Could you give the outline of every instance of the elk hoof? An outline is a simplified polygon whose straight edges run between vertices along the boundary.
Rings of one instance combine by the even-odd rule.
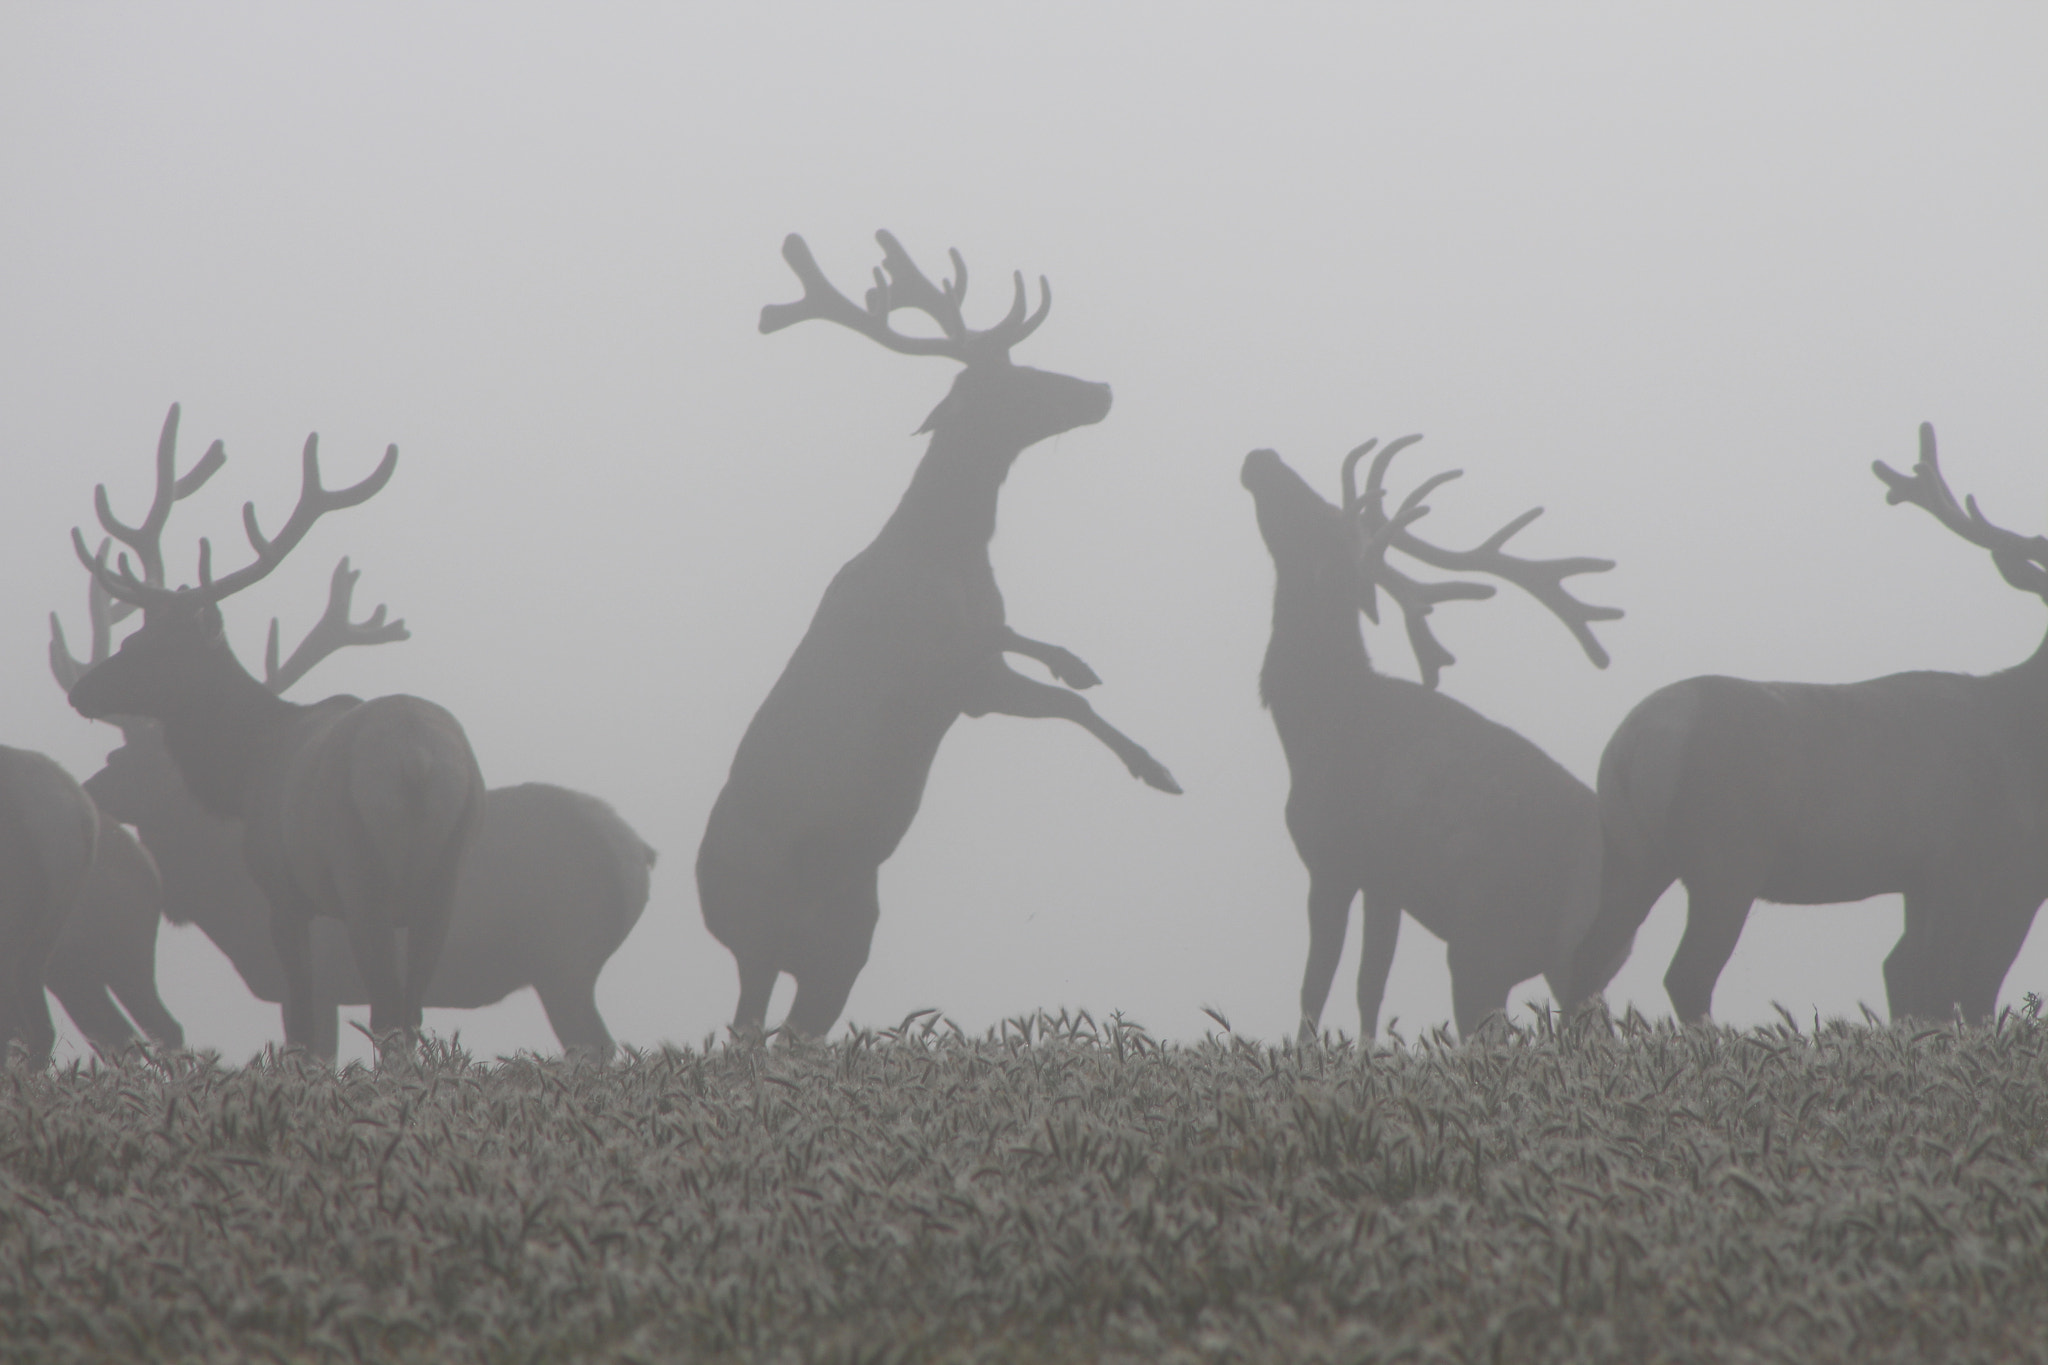
[[[1183,790],[1167,768],[1148,755],[1142,755],[1131,767],[1132,774],[1151,787],[1169,794],[1182,794]]]

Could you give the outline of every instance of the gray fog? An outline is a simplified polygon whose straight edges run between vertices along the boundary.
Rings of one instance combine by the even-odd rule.
[[[1214,1007],[1246,1035],[1291,1033],[1307,940],[1306,875],[1282,824],[1287,768],[1258,691],[1274,578],[1239,471],[1249,449],[1271,446],[1327,498],[1352,445],[1421,431],[1393,482],[1464,468],[1431,498],[1433,540],[1467,545],[1532,505],[1548,509],[1515,548],[1618,561],[1575,591],[1628,612],[1599,630],[1614,663],[1597,671],[1539,606],[1516,593],[1439,609],[1444,691],[1515,729],[1590,783],[1604,742],[1637,699],[1700,672],[1835,683],[1920,667],[1984,673],[2025,659],[2048,626],[2041,606],[1917,508],[1888,506],[1870,461],[1911,468],[1921,421],[1935,424],[1949,483],[2008,528],[2048,533],[2048,12],[2017,7],[1307,7],[1224,16],[1171,7],[863,5],[574,12],[535,6],[305,10],[5,7],[0,19],[0,737],[89,775],[120,736],[73,713],[47,670],[48,612],[82,636],[87,582],[68,545],[104,481],[118,511],[140,515],[164,411],[181,401],[183,460],[223,439],[229,462],[169,523],[172,581],[190,580],[199,536],[239,563],[244,499],[275,525],[296,496],[299,446],[315,430],[330,483],[356,481],[396,442],[398,473],[370,503],[326,518],[273,576],[226,604],[230,638],[255,668],[273,615],[291,638],[319,616],[336,559],[353,557],[358,614],[384,601],[413,638],[333,657],[292,694],[416,692],[461,717],[490,785],[545,780],[603,796],[661,853],[647,910],[599,983],[611,1033],[641,1047],[722,1032],[739,996],[733,957],[703,929],[690,867],[737,743],[841,563],[875,537],[925,447],[913,435],[958,369],[816,323],[760,336],[759,309],[799,294],[778,249],[794,230],[843,288],[867,278],[885,227],[934,275],[957,246],[973,275],[968,321],[994,323],[1014,269],[1051,282],[1052,313],[1015,359],[1114,387],[1109,417],[1027,450],[1006,483],[993,557],[1013,627],[1073,649],[1103,676],[1090,701],[1173,770],[1186,795],[1150,792],[1076,726],[991,716],[957,723],[938,755],[920,817],[881,876],[881,921],[844,1018],[872,1026],[933,1006],[973,1029],[1039,1006],[1123,1011],[1164,1036],[1199,1037]],[[1896,897],[1837,908],[1758,907],[1716,989],[1714,1015],[1734,1023],[1884,1009],[1880,964],[1901,931]],[[160,984],[189,1041],[240,1060],[283,1032],[197,929],[163,929]],[[1442,944],[1406,924],[1380,1016],[1408,1036],[1451,1017]],[[1658,1016],[1684,906],[1675,890],[1653,912],[1607,998]],[[556,1044],[530,991],[485,1011],[427,1013],[483,1055]],[[1999,999],[2048,990],[2048,936],[2035,927]],[[1354,1032],[1355,916],[1324,1026]],[[1416,676],[1396,614],[1367,639],[1381,670]],[[60,1017],[59,1060],[84,1049]]]

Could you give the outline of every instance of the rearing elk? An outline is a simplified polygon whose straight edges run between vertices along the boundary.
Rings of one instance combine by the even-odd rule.
[[[1829,905],[1902,891],[1905,931],[1883,965],[1891,1016],[1943,1017],[1959,1006],[1971,1021],[1985,1021],[2048,888],[2048,638],[2024,663],[1985,677],[1920,670],[1849,684],[1764,683],[1709,675],[1666,686],[1636,705],[1606,746],[1598,779],[1606,855],[1601,911],[1573,969],[1570,1001],[1589,997],[1610,981],[1621,950],[1674,879],[1688,889],[1687,928],[1663,980],[1680,1019],[1703,1019],[1754,900]],[[2022,536],[1989,524],[1972,499],[1959,506],[1940,472],[1933,428],[1921,425],[1919,463],[1910,477],[1874,462],[1891,503],[1914,503],[1968,543],[1986,549],[2008,584],[2048,600],[2048,538]]]
[[[1598,886],[1599,820],[1593,793],[1530,741],[1433,689],[1450,655],[1431,633],[1426,619],[1436,602],[1489,597],[1493,586],[1469,582],[1418,583],[1385,563],[1390,549],[1448,571],[1489,573],[1523,588],[1563,621],[1597,666],[1609,661],[1588,624],[1622,613],[1576,601],[1561,580],[1613,566],[1597,559],[1525,560],[1504,553],[1504,543],[1541,512],[1525,513],[1469,552],[1448,551],[1421,541],[1407,528],[1427,511],[1422,499],[1458,471],[1437,474],[1420,485],[1390,517],[1382,510],[1384,476],[1393,456],[1419,436],[1389,442],[1375,458],[1364,495],[1355,493],[1354,467],[1377,443],[1356,447],[1343,463],[1343,507],[1330,505],[1270,449],[1248,454],[1241,471],[1277,573],[1272,633],[1259,680],[1292,774],[1285,821],[1309,875],[1310,948],[1300,996],[1303,1037],[1314,1037],[1330,989],[1354,896],[1363,893],[1365,924],[1357,990],[1362,1034],[1373,1036],[1404,909],[1446,943],[1458,1029],[1467,1036],[1489,1013],[1504,1010],[1512,987],[1540,972],[1558,993],[1576,941],[1594,916]],[[1381,587],[1400,605],[1424,684],[1381,675],[1371,667],[1357,619],[1361,611],[1375,621]]]
[[[138,577],[123,554],[117,573],[73,531],[76,554],[113,596],[144,608],[144,624],[72,688],[71,703],[88,718],[135,715],[156,719],[188,789],[209,810],[244,821],[244,857],[270,904],[272,931],[286,973],[284,1020],[287,1043],[307,1047],[313,1038],[310,922],[317,915],[344,922],[371,999],[373,1029],[416,1032],[422,994],[443,944],[460,866],[480,818],[483,786],[460,723],[444,709],[415,697],[337,698],[308,706],[281,700],[243,669],[227,645],[219,602],[270,573],[324,513],[362,503],[384,486],[396,466],[395,445],[369,477],[348,489],[321,487],[316,436],[308,436],[303,455],[299,503],[274,539],[261,532],[252,503],[244,507],[244,525],[256,559],[219,580],[211,578],[209,546],[201,541],[199,586],[172,591]],[[176,493],[174,405],[159,445],[155,498],[142,525],[131,529],[113,516],[103,484],[96,492],[96,511],[109,534],[142,551],[160,529]]]
[[[1035,659],[1070,688],[1091,687],[1099,678],[1074,654],[1010,630],[988,555],[1001,483],[1020,452],[1036,442],[1103,419],[1112,403],[1109,386],[1014,365],[1008,353],[1043,323],[1050,291],[1031,315],[1021,274],[1009,316],[988,331],[970,331],[961,317],[967,270],[955,251],[953,279],[935,286],[884,231],[882,266],[862,309],[828,283],[800,236],[787,237],[782,253],[805,287],[803,300],[762,310],[763,333],[814,317],[839,323],[898,353],[946,357],[965,367],[921,430],[933,438],[903,498],[875,540],[836,574],[798,648],[747,729],[709,819],[696,864],[701,906],[707,928],[735,954],[742,984],[734,1028],[759,1033],[777,975],[790,972],[799,986],[785,1026],[802,1035],[821,1035],[836,1021],[867,955],[878,916],[877,873],[912,824],[938,745],[959,715],[997,714],[1068,719],[1099,739],[1141,780],[1164,792],[1180,791],[1169,771],[1073,692],[1019,675],[1002,657],[1007,651]],[[926,313],[943,335],[917,338],[892,330],[888,315],[901,307]]]

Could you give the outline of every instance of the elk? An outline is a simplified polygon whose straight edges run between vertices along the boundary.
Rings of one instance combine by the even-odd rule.
[[[594,1001],[596,979],[646,907],[655,852],[599,798],[536,782],[487,791],[477,840],[458,883],[447,940],[422,1002],[430,1008],[478,1008],[532,985],[564,1050],[609,1059],[615,1046]],[[183,1033],[165,1010],[168,1035],[139,1012],[132,993],[146,987],[151,1000],[158,905],[174,924],[196,924],[220,950],[259,1000],[282,1002],[285,975],[269,932],[270,907],[242,863],[240,822],[210,813],[191,798],[154,722],[118,717],[125,741],[84,785],[108,819],[107,830],[126,834],[116,820],[133,824],[163,870],[163,891],[148,905],[148,916],[109,917],[93,937],[68,934],[54,957],[49,981],[74,1022],[104,1052],[133,1039],[117,1010],[94,1008],[111,984],[131,1013],[157,1041],[178,1044]],[[287,661],[280,663],[275,619],[266,656],[265,685],[280,694],[339,648],[408,639],[403,621],[385,621],[381,606],[368,620],[352,621],[352,592],[359,575],[344,558],[331,578],[328,608]],[[320,919],[311,932],[315,1002],[311,1052],[331,1063],[338,1052],[338,1006],[369,1003],[342,928]],[[106,624],[122,611],[93,583],[94,661],[107,653]],[[52,659],[61,679],[87,667],[72,660],[53,614]],[[73,995],[58,986],[59,963],[70,969]]]
[[[1663,982],[1681,1020],[1702,1019],[1754,901],[1826,905],[1903,892],[1904,932],[1883,965],[1891,1017],[1944,1017],[1959,1008],[1970,1021],[1985,1021],[2048,888],[2048,639],[2025,662],[1986,677],[1920,670],[1848,684],[1770,683],[1707,675],[1672,684],[1643,699],[1625,718],[1602,753],[1598,784],[1605,852],[1600,912],[1574,964],[1568,1001],[1589,998],[1610,981],[1622,947],[1674,880],[1687,888],[1687,926]],[[1959,505],[1939,468],[1935,432],[1920,426],[1918,463],[1910,477],[1874,461],[1890,504],[1912,503],[1969,544],[1987,550],[2007,584],[2048,600],[2048,538],[2022,536],[1990,524],[1972,498]]]
[[[367,479],[335,491],[321,486],[315,434],[304,445],[299,503],[274,538],[263,534],[252,503],[242,516],[254,560],[219,579],[212,577],[209,546],[201,541],[198,586],[173,590],[146,582],[148,560],[177,490],[174,404],[158,446],[156,491],[148,516],[132,529],[113,516],[104,484],[96,490],[96,508],[107,533],[143,555],[146,574],[138,576],[123,553],[116,570],[73,529],[73,548],[110,595],[143,609],[143,625],[72,687],[71,704],[86,717],[143,716],[160,722],[166,746],[191,794],[213,813],[242,819],[245,864],[270,905],[272,935],[285,972],[284,1020],[287,1044],[305,1047],[314,1039],[310,930],[315,915],[343,922],[371,999],[373,1030],[416,1035],[424,991],[442,947],[461,863],[481,816],[483,787],[474,756],[456,717],[430,702],[401,694],[365,701],[343,696],[307,706],[284,701],[247,673],[227,645],[219,602],[271,573],[322,514],[360,504],[384,487],[396,466],[395,444]]]
[[[992,714],[1070,720],[1104,743],[1137,779],[1168,794],[1181,790],[1164,765],[1102,718],[1077,691],[1100,681],[1092,669],[1066,649],[1022,636],[1008,626],[989,557],[1000,488],[1014,460],[1034,443],[1101,420],[1112,405],[1109,386],[1013,364],[1009,352],[1042,325],[1051,304],[1048,285],[1028,317],[1025,281],[1016,274],[1010,313],[993,328],[974,332],[962,320],[968,273],[954,250],[952,279],[933,285],[888,232],[881,232],[883,260],[863,309],[829,284],[800,236],[787,237],[782,254],[804,287],[801,301],[764,307],[759,328],[766,334],[814,317],[839,323],[900,354],[941,356],[963,367],[920,431],[932,439],[901,501],[874,541],[835,575],[797,649],[746,730],[706,826],[696,867],[704,923],[736,957],[740,983],[735,1032],[760,1035],[773,984],[786,971],[798,985],[784,1028],[797,1035],[820,1036],[836,1021],[867,957],[878,916],[877,874],[913,822],[938,745],[958,717]],[[908,336],[891,328],[890,313],[903,307],[927,314],[942,335]],[[1006,652],[1037,660],[1064,688],[1012,670]]]
[[[1355,491],[1355,468],[1378,441],[1357,446],[1343,462],[1341,506],[1331,505],[1269,449],[1248,454],[1240,473],[1276,570],[1273,626],[1259,681],[1291,772],[1286,825],[1309,875],[1310,947],[1300,995],[1302,1037],[1315,1038],[1344,941],[1352,899],[1362,894],[1365,922],[1357,991],[1362,1034],[1373,1036],[1404,910],[1446,943],[1458,1031],[1468,1036],[1490,1012],[1504,1011],[1512,987],[1539,973],[1559,992],[1578,937],[1593,919],[1598,887],[1599,819],[1593,792],[1527,739],[1435,690],[1442,668],[1454,660],[1431,632],[1427,618],[1437,602],[1490,597],[1496,590],[1484,582],[1417,582],[1385,562],[1391,549],[1438,569],[1489,574],[1521,587],[1562,620],[1596,666],[1609,662],[1589,623],[1621,616],[1619,610],[1580,603],[1562,585],[1566,577],[1613,567],[1598,559],[1526,560],[1507,555],[1503,545],[1542,510],[1518,517],[1471,551],[1448,551],[1418,539],[1408,528],[1428,510],[1422,499],[1459,472],[1439,473],[1422,484],[1389,516],[1382,482],[1394,455],[1421,437],[1410,435],[1379,450],[1363,495]],[[1380,588],[1401,607],[1423,683],[1379,674],[1370,663],[1357,617],[1376,620]]]
[[[90,875],[99,836],[99,814],[88,796],[58,764],[40,753],[0,745],[0,1060],[4,1060],[10,1043],[20,1042],[34,1067],[48,1064],[54,1043],[54,1029],[44,992],[44,969]]]

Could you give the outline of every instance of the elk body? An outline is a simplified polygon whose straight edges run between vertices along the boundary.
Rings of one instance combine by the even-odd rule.
[[[112,516],[102,485],[96,502],[105,529],[143,555],[145,575],[112,570],[73,532],[78,555],[112,596],[143,608],[144,624],[72,688],[72,705],[89,718],[140,716],[158,721],[185,785],[209,811],[241,819],[246,866],[270,904],[272,933],[285,973],[284,1021],[287,1043],[307,1047],[314,1039],[310,922],[321,915],[343,923],[370,994],[373,1029],[416,1032],[425,987],[442,947],[462,860],[481,816],[483,786],[463,729],[448,711],[415,697],[336,698],[304,707],[282,700],[244,670],[227,646],[218,602],[271,572],[322,513],[360,503],[382,488],[396,465],[395,445],[369,479],[344,491],[321,488],[315,437],[305,443],[300,502],[275,539],[262,535],[252,505],[243,518],[256,557],[249,565],[216,581],[203,542],[199,587],[174,591],[162,587],[157,537],[181,482],[174,473],[177,412],[174,405],[159,443],[156,498],[141,526],[129,529]]]
[[[1351,492],[1352,469],[1375,443],[1359,447],[1346,461],[1344,507],[1329,503],[1268,449],[1247,456],[1241,475],[1275,566],[1273,629],[1261,673],[1261,695],[1274,720],[1291,773],[1286,824],[1309,875],[1310,948],[1300,996],[1303,1035],[1314,1036],[1330,990],[1354,897],[1363,896],[1365,923],[1357,990],[1362,1034],[1373,1036],[1404,910],[1446,943],[1458,1029],[1467,1035],[1490,1013],[1504,1010],[1513,986],[1540,973],[1560,995],[1576,941],[1594,917],[1598,884],[1599,828],[1594,793],[1528,740],[1434,690],[1438,670],[1452,659],[1429,633],[1425,618],[1435,601],[1489,596],[1488,584],[1415,582],[1385,565],[1385,553],[1397,548],[1437,567],[1490,572],[1520,584],[1565,621],[1597,664],[1607,661],[1586,623],[1620,613],[1575,602],[1560,587],[1565,576],[1610,567],[1606,560],[1525,561],[1502,554],[1501,545],[1536,514],[1526,514],[1473,552],[1446,552],[1415,538],[1406,528],[1426,510],[1420,499],[1452,473],[1425,482],[1391,518],[1379,511],[1386,464],[1412,437],[1382,450],[1363,499]],[[1401,606],[1427,685],[1381,675],[1370,664],[1357,618],[1362,610],[1376,620],[1376,591],[1384,586]]]
[[[989,331],[970,332],[960,316],[967,275],[956,251],[953,280],[932,285],[888,234],[882,232],[883,266],[863,310],[827,282],[800,237],[787,238],[783,253],[805,287],[804,300],[763,310],[764,333],[812,317],[839,322],[898,352],[944,356],[965,366],[923,429],[932,439],[906,493],[876,539],[836,574],[792,658],[744,734],[700,845],[697,874],[705,925],[736,957],[741,985],[735,1028],[759,1033],[776,977],[786,971],[798,982],[787,1028],[817,1036],[833,1025],[866,958],[878,916],[877,873],[912,824],[938,745],[958,717],[991,714],[1061,718],[1082,726],[1110,749],[1135,777],[1162,791],[1179,792],[1166,767],[1105,721],[1074,691],[1099,681],[1082,661],[1062,648],[1023,637],[1008,627],[989,557],[1000,487],[1013,461],[1031,444],[1104,418],[1112,402],[1108,386],[1012,364],[1008,351],[1043,322],[1050,295],[1028,319],[1021,275],[1009,317]],[[913,338],[890,329],[889,313],[904,306],[926,312],[943,335]],[[1015,673],[1003,654],[1018,653],[1044,664],[1065,688]]]
[[[422,1003],[431,1008],[479,1008],[532,985],[563,1048],[609,1058],[615,1045],[595,1005],[594,986],[607,960],[638,921],[648,898],[655,852],[600,799],[544,783],[487,791],[482,823],[457,887],[447,939]],[[89,886],[47,973],[50,986],[79,1028],[104,1053],[132,1042],[133,1031],[107,998],[109,987],[156,1042],[179,1045],[183,1032],[155,994],[153,965],[159,915],[198,927],[225,954],[256,998],[279,1004],[284,998],[284,972],[270,933],[270,907],[243,864],[241,822],[210,813],[190,796],[155,722],[128,717],[120,722],[125,741],[84,785],[108,820],[95,872],[124,841],[149,877],[146,905],[140,875],[122,878],[100,905]],[[263,681],[280,694],[336,649],[408,639],[403,621],[385,621],[382,607],[363,622],[350,619],[355,572],[344,559],[333,574],[326,611],[289,658],[279,663],[275,621]],[[331,1062],[338,1051],[338,1007],[370,1002],[343,927],[323,918],[311,927],[314,994],[312,1052]],[[91,598],[92,664],[110,653],[110,630],[124,612],[95,581]],[[68,689],[91,666],[72,659],[56,616],[52,616],[51,667]],[[134,825],[147,853],[114,821]]]
[[[1702,1019],[1754,901],[1826,905],[1903,892],[1905,931],[1883,965],[1891,1016],[1943,1017],[1958,1007],[1973,1021],[1984,1020],[2048,890],[2048,639],[2025,663],[1985,677],[1922,670],[1845,685],[1769,683],[1708,675],[1671,685],[1647,697],[1622,722],[1603,753],[1599,780],[1606,864],[1599,918],[1583,944],[1567,999],[1583,999],[1602,989],[1620,962],[1615,956],[1674,880],[1687,887],[1687,925],[1664,982],[1679,1018]],[[1891,503],[1913,502],[1969,543],[1987,549],[2008,584],[2048,599],[2048,537],[2022,537],[1989,524],[1974,504],[1959,505],[1941,476],[1933,428],[1920,427],[1920,462],[1910,478],[1876,462]]]
[[[49,1062],[55,1033],[44,992],[46,966],[89,878],[99,839],[99,815],[89,797],[59,765],[40,753],[0,745],[0,1062],[13,1042],[23,1044],[33,1066]]]
[[[595,984],[606,962],[638,921],[648,898],[655,853],[603,800],[538,782],[487,791],[482,819],[455,892],[448,935],[421,1003],[432,1008],[481,1008],[532,985],[563,1048],[609,1058],[615,1046],[594,1001]],[[271,934],[269,903],[243,866],[241,823],[211,814],[190,797],[158,735],[136,732],[85,785],[109,816],[133,823],[163,869],[164,912],[174,924],[195,924],[220,949],[258,1000],[282,1002],[286,977]],[[331,1061],[338,1049],[338,1007],[371,1002],[342,925],[321,919],[311,929],[312,1052]]]

